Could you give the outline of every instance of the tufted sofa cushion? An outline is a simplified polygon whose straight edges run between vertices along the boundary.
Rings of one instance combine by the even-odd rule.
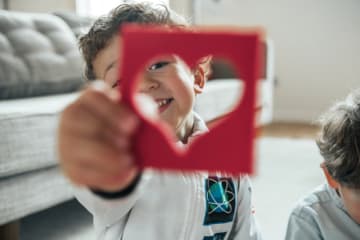
[[[90,28],[92,25],[95,19],[94,19],[90,17],[80,16],[71,12],[59,11],[54,13],[52,13],[62,19],[71,29],[75,35],[77,37],[81,36],[86,33],[87,33]]]
[[[81,73],[82,65],[82,61],[74,34],[64,21],[56,16],[48,14],[36,14],[4,11],[0,9],[0,99],[18,98],[70,92],[79,88],[84,81]]]

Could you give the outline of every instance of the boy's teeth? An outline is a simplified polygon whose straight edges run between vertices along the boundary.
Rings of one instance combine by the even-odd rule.
[[[165,99],[165,100],[158,101],[158,107],[160,107],[168,103],[168,100]]]

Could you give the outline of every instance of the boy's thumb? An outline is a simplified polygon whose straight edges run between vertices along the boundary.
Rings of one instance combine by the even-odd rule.
[[[158,118],[157,104],[156,103],[152,98],[147,95],[143,94],[137,94],[135,97],[135,102],[139,110],[143,116],[151,120],[157,120]]]

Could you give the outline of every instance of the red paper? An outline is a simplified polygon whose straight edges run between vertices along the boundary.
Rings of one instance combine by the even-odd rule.
[[[121,35],[122,39],[120,76],[122,80],[120,89],[124,102],[128,104],[142,120],[142,124],[138,133],[135,137],[134,147],[137,161],[141,168],[153,168],[165,170],[171,170],[190,171],[203,170],[211,172],[223,172],[236,175],[240,173],[252,173],[253,169],[255,126],[255,113],[256,83],[260,75],[260,56],[261,34],[258,29],[249,29],[243,30],[239,29],[222,31],[216,30],[197,28],[190,31],[185,29],[171,29],[164,27],[144,27],[136,25],[127,25],[122,27]],[[162,123],[152,121],[141,115],[134,101],[134,97],[137,87],[136,76],[152,58],[161,55],[168,55],[175,54],[182,58],[190,66],[194,66],[197,60],[204,56],[211,55],[228,59],[233,63],[238,77],[241,72],[241,78],[244,83],[245,88],[242,98],[236,108],[222,121],[212,128],[210,132],[194,140],[185,152],[178,148],[172,138],[168,128]]]

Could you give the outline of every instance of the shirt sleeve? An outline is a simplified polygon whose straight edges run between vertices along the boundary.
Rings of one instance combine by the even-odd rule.
[[[144,189],[151,180],[153,176],[153,173],[149,171],[142,172],[142,174],[140,179],[138,183],[131,193],[126,196],[119,198],[111,199],[107,199],[100,196],[96,194],[88,188],[75,188],[75,195],[77,199],[93,216],[95,231],[98,233],[115,223],[120,222],[125,219],[125,217],[134,205],[137,200],[141,195]]]
[[[286,236],[285,239],[288,240],[304,240],[302,239],[311,240],[321,240],[324,238],[322,238],[319,230],[318,229],[316,222],[310,219],[306,219],[298,215],[293,212],[290,216],[286,232]]]
[[[257,240],[261,240],[262,238],[261,234],[260,229],[255,218],[252,203],[251,197],[252,193],[252,188],[249,177],[246,175],[241,177],[239,181],[238,198],[238,205],[237,212],[235,220],[232,231],[231,231],[229,239],[239,240],[242,239]]]

